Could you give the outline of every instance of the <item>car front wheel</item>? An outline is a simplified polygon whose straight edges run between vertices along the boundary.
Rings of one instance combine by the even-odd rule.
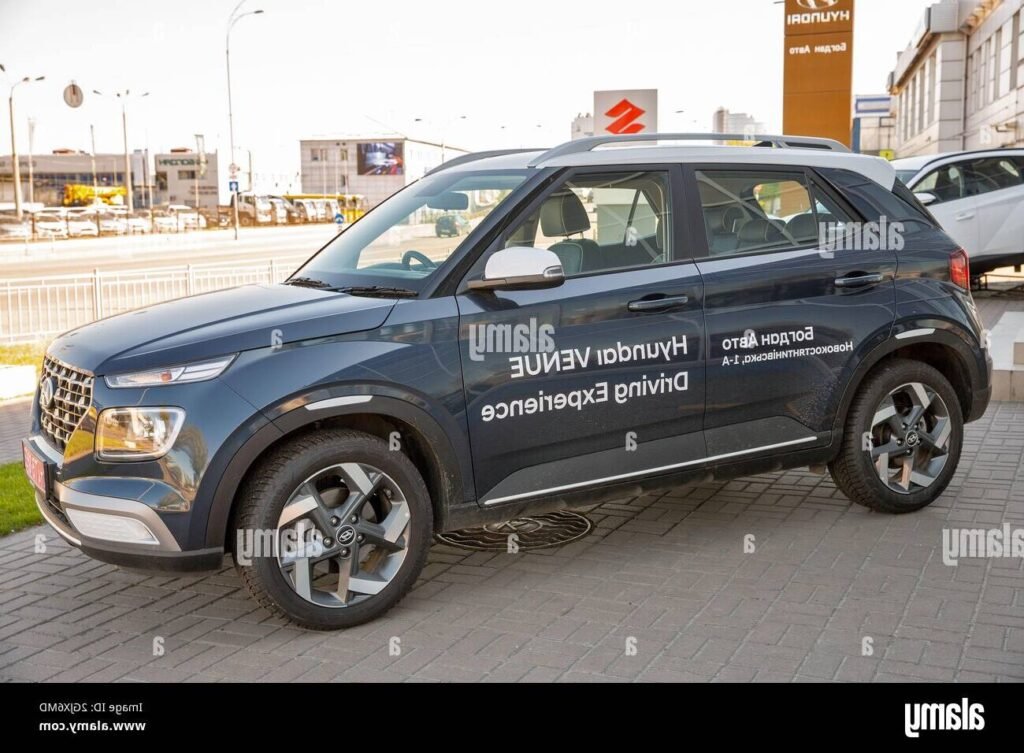
[[[401,452],[391,451],[382,439],[356,431],[333,429],[305,435],[277,449],[263,461],[243,487],[236,522],[235,560],[237,570],[253,598],[265,608],[303,627],[323,630],[351,627],[383,615],[410,590],[423,567],[432,537],[432,509],[427,489],[415,465]]]
[[[840,454],[828,467],[838,488],[853,501],[878,511],[890,513],[912,512],[930,504],[945,490],[956,470],[962,449],[964,424],[960,402],[950,383],[940,372],[924,363],[897,358],[879,367],[869,375],[858,391],[849,410]]]

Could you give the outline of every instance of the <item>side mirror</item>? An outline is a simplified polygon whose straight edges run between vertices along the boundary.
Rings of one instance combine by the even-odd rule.
[[[928,192],[919,192],[914,194],[917,199],[924,205],[927,206],[936,202],[938,198],[935,194]]]
[[[528,289],[555,287],[562,284],[565,278],[560,259],[554,252],[533,247],[518,246],[499,250],[488,259],[482,279],[469,281],[468,285],[471,290]]]

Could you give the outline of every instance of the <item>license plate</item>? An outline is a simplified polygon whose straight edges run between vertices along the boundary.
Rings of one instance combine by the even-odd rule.
[[[23,445],[23,460],[26,474],[34,487],[45,494],[47,491],[46,464],[43,460],[36,456],[34,452],[30,449],[29,445],[26,441]]]

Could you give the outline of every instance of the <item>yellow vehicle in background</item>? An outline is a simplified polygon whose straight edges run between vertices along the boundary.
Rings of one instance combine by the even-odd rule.
[[[65,184],[62,205],[68,207],[91,206],[96,203],[119,206],[124,204],[127,193],[125,186],[106,186],[94,188],[91,184]]]
[[[301,194],[286,194],[282,197],[299,207],[306,206],[306,201],[319,202],[333,201],[337,203],[339,210],[343,215],[346,223],[353,222],[364,215],[367,210],[366,196],[354,194],[317,194],[303,193]],[[304,221],[309,222],[318,221],[310,216]],[[325,217],[324,221],[334,221],[333,216]]]

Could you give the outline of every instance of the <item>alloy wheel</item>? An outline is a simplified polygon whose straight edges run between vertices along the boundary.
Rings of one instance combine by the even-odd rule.
[[[393,479],[379,469],[364,463],[351,462],[332,465],[310,476],[292,493],[282,510],[277,525],[277,560],[285,580],[300,597],[319,606],[337,608],[347,607],[365,600],[382,591],[399,571],[409,549],[406,533],[410,519],[410,510],[405,495]]]
[[[909,494],[931,486],[941,473],[947,462],[953,426],[946,404],[936,391],[921,382],[911,382],[895,388],[878,404],[872,419],[870,457],[880,480],[891,490],[901,494]]]

